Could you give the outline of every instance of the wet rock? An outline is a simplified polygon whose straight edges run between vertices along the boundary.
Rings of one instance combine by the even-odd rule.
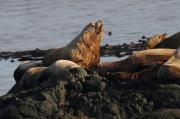
[[[117,104],[106,104],[108,105],[104,105],[102,108],[102,110],[104,113],[103,112],[104,116],[102,117],[106,117],[108,119],[108,118],[111,119],[120,119],[125,116],[123,111],[125,110],[119,109],[119,105],[118,107]]]
[[[180,109],[163,109],[156,111],[146,114],[139,119],[179,119],[180,117]]]
[[[80,80],[82,83],[87,75],[87,73],[85,69],[78,67],[80,68],[74,68],[69,70],[72,74],[76,80]]]
[[[78,118],[113,119],[118,119],[139,118],[150,112],[163,108],[179,108],[180,106],[179,102],[180,98],[179,94],[180,89],[178,84],[161,84],[149,82],[141,81],[119,81],[115,82],[111,79],[107,79],[99,76],[95,73],[87,74],[83,82],[80,80],[68,81],[70,80],[57,80],[52,77],[37,87],[26,91],[21,91],[16,94],[9,94],[4,96],[0,98],[0,117],[3,117],[5,119],[10,118],[1,114],[10,113],[8,116],[20,118],[43,118],[64,118],[68,117],[69,118],[74,117]],[[72,76],[78,76],[73,74],[72,74]],[[71,77],[65,77],[68,78],[73,78]],[[78,78],[82,78],[81,76]]]
[[[84,89],[83,87],[84,91],[88,92],[91,91],[101,91],[105,89],[106,85],[106,83],[104,82],[102,82],[98,80],[86,80],[83,84]]]

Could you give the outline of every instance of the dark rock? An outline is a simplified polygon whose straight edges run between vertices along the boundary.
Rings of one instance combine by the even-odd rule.
[[[72,68],[74,69],[70,69],[70,71],[74,77],[76,81],[77,80],[80,80],[82,83],[87,75],[87,73],[85,69],[81,68]]]
[[[156,111],[146,114],[139,119],[179,119],[180,117],[180,109],[163,109]]]
[[[106,85],[106,83],[104,82],[102,82],[98,80],[87,80],[83,83],[83,87],[85,88],[83,88],[85,92],[94,91],[101,91],[105,89]]]

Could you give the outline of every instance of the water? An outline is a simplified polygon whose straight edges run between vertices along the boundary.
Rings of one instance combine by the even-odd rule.
[[[15,80],[13,78],[13,73],[16,68],[19,64],[19,62],[11,63],[9,62],[11,61],[7,61],[3,60],[4,61],[0,61],[0,65],[1,69],[0,74],[0,95],[4,95],[15,83]]]
[[[143,35],[151,36],[157,33],[167,32],[170,35],[179,31],[180,26],[179,22],[180,18],[179,8],[180,10],[180,0],[110,0],[68,0],[0,0],[0,51],[28,50],[30,49],[39,48],[44,49],[56,47],[60,47],[65,45],[73,39],[84,27],[87,24],[91,21],[100,19],[104,22],[105,26],[105,35],[102,44],[110,43],[111,44],[120,44],[124,42],[129,42],[137,40]],[[1,87],[3,86],[7,87],[11,85],[10,79],[12,82],[12,70],[16,68],[15,64],[11,64],[6,62],[1,62],[0,65],[1,70],[4,70],[4,66],[7,65],[7,70],[0,73],[0,92],[5,89]],[[108,36],[107,33],[108,31],[112,31],[112,36]]]

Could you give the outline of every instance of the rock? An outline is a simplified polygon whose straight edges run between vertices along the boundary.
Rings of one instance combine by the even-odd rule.
[[[180,117],[180,109],[163,109],[156,111],[146,114],[139,119],[179,119]]]
[[[158,82],[154,82],[143,80],[136,80],[138,81],[129,80],[121,81],[110,78],[106,78],[99,76],[96,72],[92,71],[86,71],[78,67],[76,69],[69,69],[71,70],[64,69],[67,74],[62,77],[50,76],[47,80],[42,82],[38,86],[30,88],[27,90],[21,90],[16,93],[10,93],[4,96],[0,97],[0,118],[6,119],[11,118],[25,119],[26,118],[42,119],[61,118],[93,118],[97,119],[101,118],[108,119],[118,119],[139,118],[154,111],[164,108],[180,108],[180,88],[179,84],[159,84]]]
[[[102,82],[98,80],[87,80],[83,83],[84,91],[90,92],[88,91],[96,91],[94,92],[98,91],[101,91],[105,89],[106,85],[106,83],[104,82]]]
[[[78,67],[80,68],[77,67],[75,68],[73,68],[69,70],[72,74],[74,76],[75,80],[79,80],[79,81],[83,82],[86,76],[88,75],[85,69]]]

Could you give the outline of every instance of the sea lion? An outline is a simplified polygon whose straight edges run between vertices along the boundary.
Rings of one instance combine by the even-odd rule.
[[[63,70],[67,69],[71,69],[75,68],[80,67],[79,65],[69,60],[59,60],[53,63],[53,64],[48,67],[47,72],[51,74],[52,75],[53,74],[57,74]]]
[[[172,57],[166,62],[165,62],[159,70],[158,73],[158,80],[169,81],[177,81],[177,79],[180,79],[180,49],[177,49],[174,53]],[[180,83],[180,80],[179,81]]]
[[[47,67],[56,61],[61,59],[70,60],[76,63],[82,67],[89,67],[97,65],[100,61],[100,43],[104,33],[104,29],[102,21],[98,20],[100,21],[89,23],[75,39],[70,42],[67,46],[60,48],[55,49],[49,52],[45,55],[43,59],[43,62]]]
[[[38,67],[42,66],[42,62],[29,61],[25,61],[19,65],[16,69],[14,73],[14,78],[17,83],[22,77],[27,70],[33,67]]]
[[[147,39],[146,45],[145,49],[151,49],[155,48],[156,45],[163,41],[167,39],[167,33],[163,33],[161,34],[157,34]]]
[[[21,79],[22,80],[20,80],[17,82],[16,83],[10,90],[8,93],[16,93],[20,91],[21,90],[26,90],[30,88],[32,88],[39,85],[40,83],[40,81],[41,83],[43,79],[41,79],[45,77],[42,75],[43,71],[44,71],[48,68],[46,67],[31,67],[33,68],[29,68],[23,75]]]
[[[57,61],[48,67],[33,67],[27,70],[22,77],[20,81],[16,83],[14,87],[8,92],[11,93],[15,93],[21,90],[26,90],[30,88],[36,87],[37,86],[43,82],[48,80],[50,79],[54,80],[60,78],[65,78],[71,75],[71,73],[67,70],[70,70],[74,68],[79,68],[80,66],[73,62],[68,60],[59,60]]]
[[[175,49],[179,48],[180,44],[180,32],[177,33],[171,36],[165,40],[164,40],[155,46],[155,48],[171,48]]]
[[[156,81],[157,79],[158,71],[162,65],[162,63],[154,63],[141,70],[137,72],[119,72],[111,73],[104,76],[107,77],[107,76],[113,78],[121,80],[152,80]]]
[[[28,89],[36,86],[40,83],[42,79],[41,76],[43,71],[47,69],[47,67],[34,67],[32,68],[31,68],[26,72],[25,73],[22,77],[22,78],[19,82],[19,83],[24,89]]]
[[[97,66],[97,70],[101,72],[137,72],[152,64],[156,62],[158,63],[162,62],[163,63],[167,61],[172,55],[174,53],[175,49],[150,49],[148,50],[138,51],[134,53],[126,59],[124,60],[113,62],[108,62],[102,63]]]

